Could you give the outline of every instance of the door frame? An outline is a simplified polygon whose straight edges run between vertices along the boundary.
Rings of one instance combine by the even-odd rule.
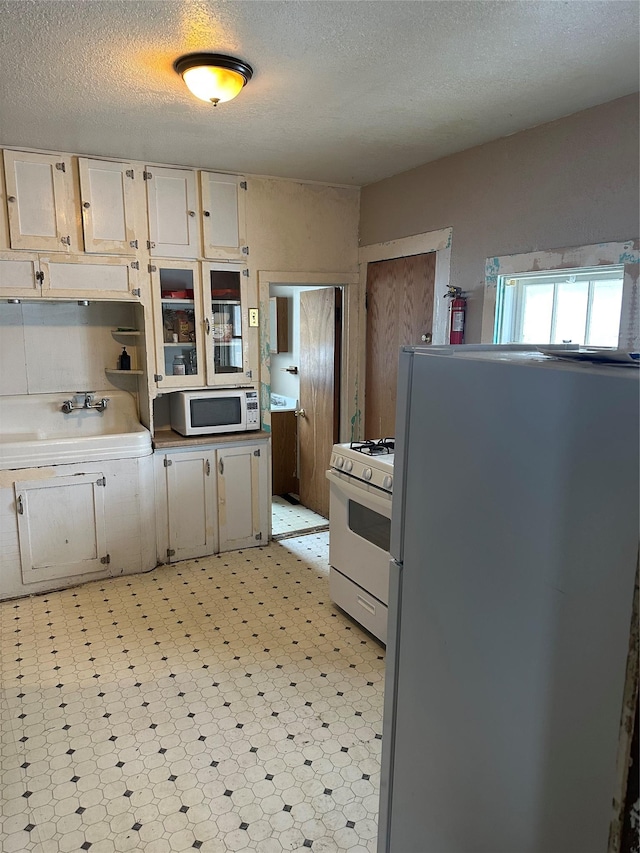
[[[323,273],[268,271],[258,271],[258,281],[261,323],[260,328],[260,395],[263,429],[270,432],[271,428],[270,396],[271,386],[269,296],[270,285],[279,285],[329,287],[341,287],[343,292],[342,309],[341,359],[339,367],[341,377],[339,427],[340,441],[351,440],[354,421],[360,417],[357,406],[358,392],[358,338],[360,302],[358,285],[359,273]]]
[[[365,437],[362,433],[364,422],[364,403],[366,368],[366,315],[365,304],[368,263],[436,252],[436,263],[434,289],[434,309],[432,335],[432,341],[434,345],[446,343],[448,324],[448,303],[437,297],[441,294],[445,295],[450,279],[450,270],[451,248],[453,227],[443,229],[414,235],[386,242],[361,246],[358,253],[359,269],[358,307],[359,323],[356,339],[357,348],[355,416],[352,421],[353,437],[361,439]]]

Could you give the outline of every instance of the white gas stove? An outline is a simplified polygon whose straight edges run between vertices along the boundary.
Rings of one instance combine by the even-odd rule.
[[[374,440],[333,445],[327,478],[330,482],[330,594],[333,601],[382,641],[386,642],[390,536],[393,481],[394,439]]]
[[[333,469],[349,477],[390,493],[393,487],[394,438],[386,438],[373,441],[354,442],[343,444],[337,444],[333,446],[330,465]]]

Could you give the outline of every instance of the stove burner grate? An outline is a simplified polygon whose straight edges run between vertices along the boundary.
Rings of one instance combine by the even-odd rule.
[[[368,440],[360,442],[351,442],[350,449],[370,456],[386,454],[391,454],[394,450],[395,441],[394,438],[384,438],[376,441]]]

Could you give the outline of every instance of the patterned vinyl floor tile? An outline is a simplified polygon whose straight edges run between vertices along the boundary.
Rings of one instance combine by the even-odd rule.
[[[2,667],[0,744],[3,823],[0,840],[2,853],[100,853],[198,851],[203,853],[296,851],[374,853],[376,845],[385,649],[334,606],[328,596],[328,532],[322,532],[254,548],[158,568],[147,574],[114,579],[0,604]]]

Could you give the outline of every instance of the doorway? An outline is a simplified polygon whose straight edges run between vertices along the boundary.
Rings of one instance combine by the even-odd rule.
[[[271,283],[269,287],[270,309],[272,473],[272,536],[277,539],[327,528],[329,491],[325,474],[329,461],[332,446],[338,439],[342,327],[342,288],[337,286],[282,284]],[[286,324],[286,333],[281,327]]]

